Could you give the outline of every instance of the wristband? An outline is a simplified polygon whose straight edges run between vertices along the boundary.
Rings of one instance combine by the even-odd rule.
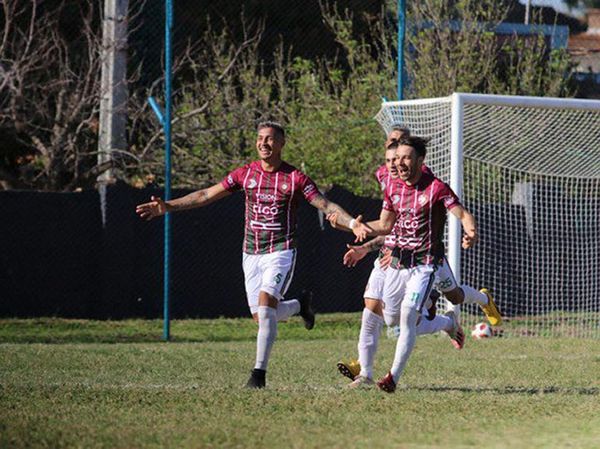
[[[355,227],[356,223],[356,218],[355,220],[354,218],[350,220],[349,224],[349,228],[352,229]]]

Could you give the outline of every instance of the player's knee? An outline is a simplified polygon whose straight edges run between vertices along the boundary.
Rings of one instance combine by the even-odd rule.
[[[368,298],[365,298],[364,301],[365,308],[376,314],[381,317],[383,314],[382,301]]]
[[[418,319],[420,315],[418,311],[413,307],[408,305],[406,306],[401,307],[400,320],[400,326],[409,326],[413,325],[416,326]]]
[[[267,306],[273,308],[277,308],[279,302],[276,296],[273,295],[272,292],[267,292],[263,290],[261,290],[259,294],[259,306]]]
[[[385,323],[388,327],[391,327],[399,325],[400,321],[400,316],[397,314],[393,314],[385,313],[384,311],[383,315]]]

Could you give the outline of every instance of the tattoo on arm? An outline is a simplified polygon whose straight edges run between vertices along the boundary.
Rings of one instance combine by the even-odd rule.
[[[363,245],[365,249],[369,252],[375,251],[380,249],[384,244],[385,240],[385,236],[379,236],[372,240],[371,240]]]
[[[319,195],[310,203],[315,207],[321,211],[325,214],[337,213],[338,216],[337,221],[340,225],[349,228],[349,225],[352,218],[343,208],[335,203],[328,200],[321,195]]]
[[[169,206],[172,211],[177,211],[189,209],[196,207],[200,207],[206,204],[209,198],[208,192],[207,193],[206,189],[193,192],[185,196],[168,202]]]

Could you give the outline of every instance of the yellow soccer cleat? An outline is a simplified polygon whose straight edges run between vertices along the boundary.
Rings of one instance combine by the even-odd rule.
[[[359,360],[351,360],[349,361],[341,361],[337,363],[337,367],[339,372],[346,377],[351,378],[349,379],[354,380],[360,373],[361,368]]]
[[[487,319],[492,326],[497,326],[501,324],[502,318],[498,308],[494,301],[492,296],[488,289],[484,288],[479,291],[487,296],[488,300],[488,305],[480,305],[481,308],[486,316]]]

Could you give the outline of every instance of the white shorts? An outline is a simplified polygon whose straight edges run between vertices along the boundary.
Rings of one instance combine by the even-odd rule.
[[[386,274],[383,297],[383,302],[384,314],[390,318],[385,320],[387,324],[396,320],[392,318],[400,317],[401,306],[413,308],[420,313],[425,305],[434,282],[435,276],[435,266],[431,265],[420,265],[415,267],[407,269],[394,269],[390,268],[385,270]]]
[[[296,249],[290,249],[266,254],[260,254],[256,255],[243,253],[243,267],[248,305],[252,314],[257,313],[259,304],[259,292],[263,291],[276,298],[282,300],[292,280],[296,259]]]
[[[379,257],[374,262],[374,266],[371,272],[364,294],[364,298],[379,300],[383,299],[383,293],[386,275],[386,270],[380,269]]]
[[[442,292],[447,292],[453,290],[459,286],[457,284],[452,271],[445,256],[443,259],[443,263],[437,267],[435,275],[436,288]]]

